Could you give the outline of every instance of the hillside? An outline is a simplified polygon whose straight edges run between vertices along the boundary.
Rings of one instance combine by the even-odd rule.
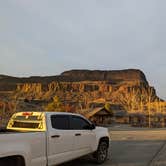
[[[154,88],[149,86],[149,84],[146,78],[144,73],[140,70],[134,69],[128,69],[126,70],[100,71],[101,70],[77,70],[65,71],[60,75],[54,76],[38,77],[40,76],[26,77],[20,78],[1,75],[0,84],[0,94],[6,95],[5,93],[13,92],[13,96],[24,98],[36,99],[49,101],[53,96],[57,95],[62,101],[66,101],[70,103],[77,103],[81,102],[84,105],[100,98],[102,98],[108,101],[114,102],[118,102],[117,99],[122,92],[127,94],[132,89],[139,90],[139,94],[142,88],[146,90],[151,89],[153,96],[153,100],[158,99]]]

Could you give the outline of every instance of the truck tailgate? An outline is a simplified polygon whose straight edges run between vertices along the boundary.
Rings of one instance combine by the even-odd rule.
[[[17,132],[17,133],[10,132],[8,133],[1,133],[0,136],[0,157],[3,157],[17,155],[23,156],[25,160],[27,166],[31,165],[32,166],[45,166],[46,164],[47,159],[46,158],[46,132],[27,132],[21,133]]]

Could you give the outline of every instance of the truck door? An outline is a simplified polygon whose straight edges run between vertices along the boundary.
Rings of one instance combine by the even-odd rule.
[[[47,148],[48,156],[48,165],[53,165],[58,164],[62,162],[67,161],[71,158],[73,149],[74,137],[73,133],[69,130],[69,116],[65,115],[60,115],[56,114],[58,115],[51,115],[50,120],[51,118],[51,121],[47,123],[51,123],[47,126],[51,126],[48,132],[47,140],[48,150]]]
[[[76,115],[72,115],[70,119],[70,127],[72,131],[73,129],[73,134],[75,138],[73,139],[75,140],[74,145],[74,150],[78,152],[76,153],[81,156],[82,155],[87,154],[93,151],[92,150],[92,149],[94,142],[95,144],[96,136],[93,130],[90,129],[90,125],[92,125],[84,118]]]

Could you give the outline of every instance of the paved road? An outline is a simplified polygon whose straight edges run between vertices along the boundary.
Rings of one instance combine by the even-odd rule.
[[[109,154],[110,152],[109,158],[106,163],[103,164],[103,166],[166,166],[166,129],[153,129],[133,128],[126,126],[116,126],[110,128],[110,133],[112,140],[111,147],[109,150]],[[94,161],[89,157],[86,157],[70,162],[62,165],[65,166],[76,166],[74,165],[83,166],[91,166],[95,165]]]

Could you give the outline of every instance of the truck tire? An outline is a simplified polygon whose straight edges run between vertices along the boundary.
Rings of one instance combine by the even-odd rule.
[[[95,159],[97,164],[101,164],[105,162],[108,156],[108,146],[106,142],[105,141],[101,141],[99,144],[97,151],[95,152],[93,156],[94,156]]]

